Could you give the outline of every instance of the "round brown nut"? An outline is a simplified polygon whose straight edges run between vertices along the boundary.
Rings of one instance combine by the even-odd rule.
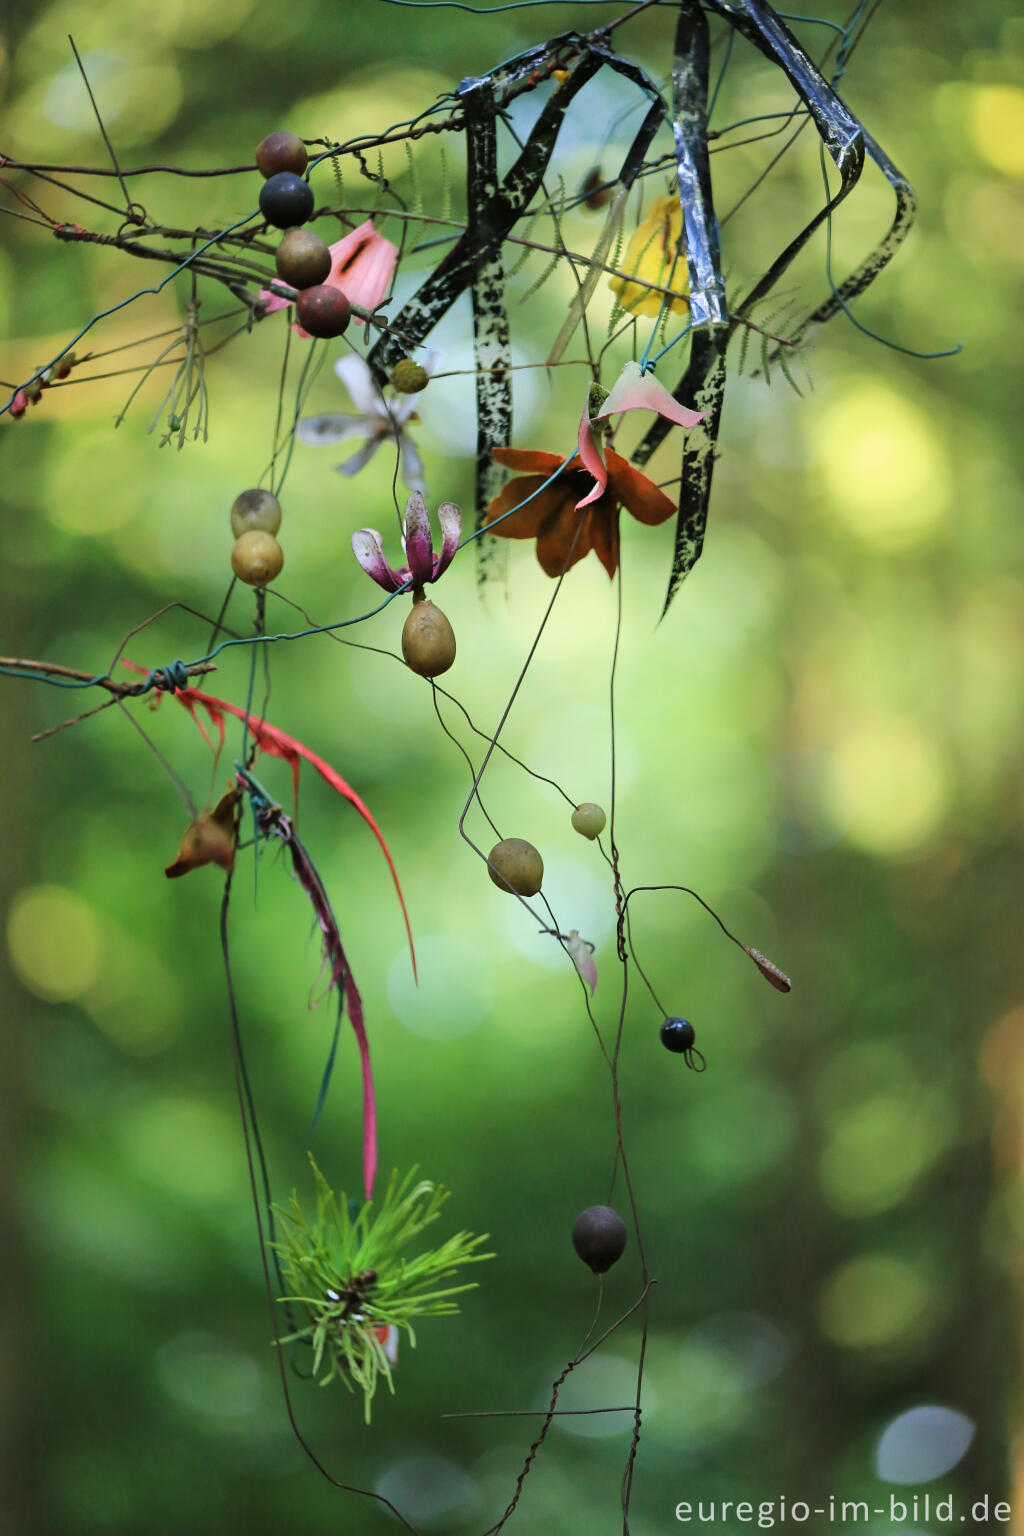
[[[495,845],[488,856],[488,872],[492,881],[501,889],[527,897],[535,895],[540,891],[543,877],[543,863],[540,853],[534,845],[522,838],[505,838]]]
[[[302,140],[294,134],[284,130],[271,133],[263,139],[257,148],[255,157],[257,166],[265,179],[285,170],[301,176],[308,164],[308,153]]]
[[[276,251],[275,260],[278,275],[283,281],[300,290],[324,283],[331,271],[332,261],[330,249],[321,237],[310,229],[299,227],[286,231]]]
[[[260,529],[243,533],[237,540],[232,550],[231,561],[235,575],[245,583],[258,587],[265,586],[276,578],[283,566],[284,558],[281,546],[273,535]]]
[[[415,603],[404,624],[401,641],[404,658],[411,670],[424,677],[432,678],[446,672],[453,664],[456,653],[456,643],[454,633],[446,615],[429,600],[423,599]]]
[[[342,335],[348,326],[351,314],[349,301],[341,290],[331,285],[321,284],[301,290],[298,294],[296,302],[296,319],[299,325],[313,336],[320,338],[332,338]]]

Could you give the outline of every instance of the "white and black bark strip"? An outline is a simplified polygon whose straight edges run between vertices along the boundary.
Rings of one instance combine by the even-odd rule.
[[[491,198],[474,212],[473,222],[394,319],[391,332],[381,336],[366,359],[379,378],[388,377],[395,363],[411,348],[421,344],[459,296],[474,283],[479,270],[499,257],[503,242],[536,194],[549,162],[566,111],[577,92],[590,80],[604,62],[599,54],[586,49],[575,59],[568,75],[546,103],[522,151]],[[557,53],[547,61],[557,65]]]
[[[706,16],[697,0],[681,0],[676,33],[673,78],[673,131],[689,285],[692,334],[688,367],[674,394],[679,401],[707,413],[704,420],[688,432],[682,455],[680,490],[672,563],[663,612],[667,610],[678,586],[702,553],[715,453],[725,389],[729,317],[722,271],[719,234],[714,212],[707,134],[710,41]],[[645,463],[666,433],[650,430],[632,457],[638,463]],[[669,426],[658,417],[656,425]]]
[[[781,68],[806,106],[824,146],[840,173],[839,189],[780,254],[735,311],[733,326],[773,289],[799,253],[850,192],[860,178],[865,158],[865,140],[863,129],[779,17],[761,0],[739,0],[734,4],[711,0],[712,7],[720,12],[772,62]]]
[[[493,448],[510,445],[512,430],[512,396],[509,324],[506,310],[503,244],[479,261],[472,284],[477,425],[475,529],[481,529],[490,502],[500,489],[506,472],[493,460]],[[466,125],[468,233],[486,236],[486,229],[477,231],[498,193],[496,108],[493,85],[487,78],[466,84],[459,90]],[[481,582],[498,574],[508,547],[492,535],[477,540],[477,572]]]
[[[761,0],[708,0],[708,8],[720,14],[784,73],[805,104],[823,144],[840,172],[839,190],[784,249],[727,321],[728,335],[775,286],[810,239],[855,186],[865,163],[865,136],[859,124],[773,9]],[[714,452],[725,382],[724,348],[729,335],[719,337],[714,328],[696,329],[696,316],[690,363],[674,394],[680,401],[709,412],[708,419],[690,435],[684,458],[676,541],[666,609],[679,583],[701,553]],[[679,110],[686,100],[680,90],[693,92],[696,65],[691,55],[700,44],[699,29],[687,14],[695,0],[683,0],[677,37],[675,124],[678,156],[680,140],[703,127],[703,148],[706,155],[706,128]],[[669,424],[659,418],[648,431],[632,458],[644,464],[668,433]],[[694,264],[687,252],[691,284],[694,278]],[[681,196],[686,207],[681,174]]]
[[[904,241],[913,223],[916,212],[916,201],[912,186],[868,132],[862,129],[867,154],[883,173],[893,190],[897,203],[892,223],[884,238],[854,271],[836,289],[826,300],[800,323],[789,338],[794,346],[805,342],[813,333],[836,315],[844,305],[866,290],[890,262]],[[768,356],[773,362],[781,349],[777,348]]]

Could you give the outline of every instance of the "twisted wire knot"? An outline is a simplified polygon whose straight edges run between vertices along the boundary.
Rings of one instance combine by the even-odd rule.
[[[189,684],[188,672],[183,661],[178,658],[156,670],[151,674],[153,687],[159,690],[172,692],[187,688]]]

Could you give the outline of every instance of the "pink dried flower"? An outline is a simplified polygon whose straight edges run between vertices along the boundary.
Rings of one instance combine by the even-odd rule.
[[[366,573],[386,591],[394,593],[411,581],[415,590],[437,580],[449,566],[458,547],[462,524],[461,509],[452,502],[441,502],[437,514],[442,532],[442,547],[439,555],[434,555],[429,517],[424,497],[416,490],[407,499],[402,542],[408,564],[393,570],[384,557],[382,537],[375,529],[361,529],[352,535],[352,545],[357,561]]]
[[[695,412],[679,404],[665,387],[650,373],[643,373],[638,362],[627,362],[599,411],[592,413],[589,393],[581,418],[578,431],[578,446],[580,458],[585,468],[594,477],[595,485],[586,497],[577,503],[577,507],[584,507],[602,496],[607,485],[607,472],[593,427],[593,422],[606,419],[610,416],[636,410],[650,411],[685,429],[692,428],[705,418],[706,412]]]

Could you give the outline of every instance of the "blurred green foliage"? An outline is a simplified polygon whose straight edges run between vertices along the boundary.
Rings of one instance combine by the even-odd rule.
[[[685,896],[639,895],[631,908],[639,957],[668,1008],[693,1020],[710,1069],[699,1079],[659,1046],[657,1012],[638,983],[630,988],[622,1063],[623,1120],[655,1285],[633,1528],[666,1531],[680,1499],[889,1498],[874,1457],[884,1427],[914,1404],[948,1404],[978,1426],[968,1457],[930,1490],[1004,1497],[1013,1382],[1013,1285],[1019,1284],[1021,1037],[1019,940],[1022,603],[1017,357],[1024,223],[1024,25],[1006,0],[979,9],[908,3],[880,9],[844,78],[846,99],[916,186],[922,212],[905,250],[856,308],[863,322],[913,348],[966,344],[956,359],[920,363],[833,321],[810,357],[813,396],[744,379],[730,386],[706,554],[664,623],[656,625],[669,557],[668,530],[626,529],[623,639],[617,687],[618,839],[627,883],[691,884],[796,980],[791,997],[778,997]],[[5,934],[3,1367],[0,1391],[9,1529],[21,1535],[202,1531],[386,1531],[393,1521],[321,1483],[291,1438],[279,1396],[232,1080],[214,872],[163,881],[189,814],[118,709],[31,747],[80,702],[60,690],[4,681]],[[335,1475],[388,1494],[425,1530],[481,1530],[503,1510],[538,1420],[441,1415],[539,1407],[591,1321],[595,1283],[568,1243],[577,1211],[606,1197],[614,1147],[608,1080],[567,961],[488,880],[455,828],[470,781],[421,684],[390,659],[318,638],[273,648],[268,717],[333,762],[373,809],[396,857],[419,946],[421,986],[413,989],[390,877],[363,823],[319,783],[303,779],[302,820],[365,996],[380,1098],[382,1168],[420,1166],[451,1188],[450,1227],[489,1232],[498,1255],[456,1318],[425,1323],[368,1430],[357,1398],[295,1382],[302,1426]],[[103,151],[65,41],[73,33],[125,163],[241,164],[274,127],[342,137],[382,129],[533,40],[613,14],[566,4],[484,17],[306,0],[41,2],[10,14],[0,52],[8,83],[0,146],[10,156],[100,165]],[[154,380],[115,434],[131,379],[49,393],[22,423],[3,421],[2,652],[102,671],[123,634],[171,599],[215,613],[227,580],[230,503],[268,459],[284,321],[210,362],[211,442],[175,453],[144,433],[161,398]],[[330,1036],[305,901],[276,858],[263,858],[255,892],[246,854],[235,881],[231,944],[250,1071],[278,1199],[310,1193],[304,1140]],[[579,800],[609,800],[608,686],[616,597],[594,560],[572,572],[502,740]],[[351,483],[332,474],[332,456],[300,450],[286,484],[283,591],[322,622],[371,606],[348,539],[367,523],[394,543],[387,455]],[[46,361],[87,318],[151,278],[112,251],[65,247],[9,218],[0,263],[12,383]],[[553,909],[597,945],[599,1021],[616,1017],[614,920],[606,869],[553,791],[496,758],[484,799],[502,829],[541,847]],[[551,591],[526,544],[511,549],[509,588],[478,595],[466,560],[445,577],[443,599],[460,645],[449,683],[483,730],[494,730]],[[615,1532],[629,1415],[559,1419],[525,1489],[522,1530]],[[755,273],[821,198],[810,133],[750,203],[725,252],[733,272]],[[419,431],[433,494],[472,504],[470,389],[461,379],[426,394]],[[131,185],[166,222],[219,227],[256,204],[253,178],[150,178]],[[517,374],[518,445],[567,452],[575,437],[580,371]],[[334,1185],[358,1184],[358,1065],[348,1037],[314,1150]],[[567,1382],[561,1407],[630,1403],[639,1333],[634,1319]],[[209,753],[182,709],[135,712],[200,802],[211,796]],[[885,229],[890,195],[870,172],[836,221],[837,272]],[[773,72],[740,48],[719,106],[725,120],[781,107]],[[516,316],[523,362],[543,359],[572,290],[557,276]],[[207,628],[178,610],[129,645],[145,666],[203,651]],[[114,346],[178,323],[178,298],[168,290],[111,321],[96,345]],[[598,97],[565,147],[567,176],[582,179],[624,97]],[[627,46],[660,78],[673,17],[657,9],[626,31]],[[715,158],[723,209],[766,158],[756,144]],[[639,1269],[634,1246],[605,1282],[607,1321],[635,1299]],[[242,702],[250,663],[239,649],[223,654],[210,691]],[[416,149],[427,206],[444,195],[436,143]],[[395,650],[400,616],[390,608],[351,638]],[[809,302],[825,291],[821,242],[796,272]],[[446,369],[469,366],[465,317],[444,338]],[[345,170],[349,206],[374,206],[375,189]],[[311,409],[346,406],[328,367]],[[55,217],[77,217],[80,203],[36,185]],[[579,212],[565,230],[585,250],[598,225]],[[287,768],[263,762],[260,773],[288,803]],[[444,718],[478,756],[479,745],[450,705]],[[270,599],[271,625],[296,628],[296,614]],[[402,149],[384,169],[409,189]],[[538,255],[516,281],[524,292],[543,269]]]

